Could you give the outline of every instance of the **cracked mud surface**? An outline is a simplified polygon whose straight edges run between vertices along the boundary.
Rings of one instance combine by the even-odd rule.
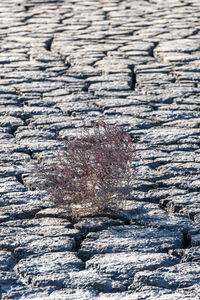
[[[200,110],[200,4],[198,0],[140,0],[91,0],[85,1],[73,0],[7,0],[0,3],[0,123],[1,155],[0,208],[0,299],[60,299],[65,300],[86,299],[133,300],[152,299],[174,300],[187,299],[200,299]],[[120,213],[99,217],[86,217],[72,223],[63,210],[56,208],[44,192],[37,188],[40,179],[34,174],[33,169],[36,163],[46,163],[54,158],[55,152],[62,144],[62,138],[71,138],[80,130],[81,118],[93,120],[103,115],[108,123],[125,126],[137,144],[137,156],[134,164],[137,170],[137,176],[133,184],[132,197]]]

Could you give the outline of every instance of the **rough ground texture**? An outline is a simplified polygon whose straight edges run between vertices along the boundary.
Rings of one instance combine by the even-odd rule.
[[[0,299],[53,299],[58,300],[93,299],[126,300],[161,299],[165,300],[200,299],[200,147],[200,4],[199,0],[60,0],[8,0],[0,2],[0,154],[1,158],[0,205]],[[40,179],[33,171],[34,164],[45,164],[54,159],[56,151],[62,144],[62,138],[70,139],[79,131],[82,117],[92,121],[103,115],[108,123],[122,125],[130,132],[137,145],[137,156],[133,164],[137,170],[137,176],[133,184],[132,197],[120,213],[94,217],[86,217],[72,223],[64,211],[55,207],[44,191],[36,187]]]

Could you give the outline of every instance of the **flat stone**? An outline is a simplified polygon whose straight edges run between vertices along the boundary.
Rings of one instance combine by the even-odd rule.
[[[118,280],[126,285],[131,284],[131,278],[133,278],[138,271],[147,270],[154,270],[161,267],[166,267],[171,266],[177,263],[178,259],[172,256],[166,254],[156,253],[151,253],[129,252],[121,252],[119,253],[110,253],[94,255],[91,259],[86,262],[86,269],[91,270],[97,270],[113,279]]]
[[[35,224],[39,224],[35,227],[33,222],[21,221],[13,221],[5,222],[5,226],[1,226],[0,237],[1,235],[0,248],[2,249],[6,249],[14,251],[15,255],[19,257],[25,257],[32,254],[61,251],[72,251],[75,246],[75,242],[74,238],[79,238],[79,234],[77,230],[67,228],[63,225],[61,219],[59,226],[57,219],[44,220],[44,224],[42,227],[42,220],[40,223],[40,219],[35,220]],[[38,231],[38,227],[41,223],[41,231]],[[45,223],[49,222],[49,226]],[[52,222],[52,227],[50,224]]]
[[[107,227],[120,225],[124,224],[122,223],[124,222],[118,219],[114,220],[107,217],[96,217],[94,218],[81,218],[81,220],[74,224],[74,227],[81,230],[82,234],[84,231],[84,233],[93,232],[106,229]]]
[[[198,192],[195,192],[187,194],[179,195],[178,195],[174,197],[170,197],[166,198],[167,205],[166,205],[168,212],[177,212],[184,208],[188,206],[189,207],[192,205],[196,205],[198,209],[199,205],[200,207],[200,199],[199,194]]]
[[[170,51],[177,52],[187,52],[199,50],[199,48],[196,43],[195,40],[189,39],[183,38],[185,39],[180,39],[176,40],[161,42],[156,48],[156,52],[172,52]]]
[[[89,90],[90,92],[100,91],[104,90],[107,91],[123,91],[130,90],[131,88],[131,81],[127,82],[115,81],[116,82],[95,83],[90,85]]]
[[[59,220],[60,221],[61,219],[60,218],[64,219],[68,218],[68,215],[67,215],[65,210],[62,208],[44,208],[46,209],[41,209],[41,210],[37,212],[35,216],[38,218],[46,218],[48,221],[48,218],[59,218]],[[65,221],[65,227],[67,223],[67,221],[66,220]],[[69,221],[68,224],[70,225]]]
[[[93,255],[97,254],[106,253],[117,253],[135,251],[154,253],[157,252],[162,252],[168,249],[181,248],[183,241],[181,232],[173,232],[166,230],[159,230],[155,228],[147,228],[131,225],[129,226],[114,226],[106,230],[100,232],[94,233],[89,233],[86,238],[82,243],[79,253],[80,257],[86,260],[90,259]]]
[[[11,176],[13,177],[5,177],[5,179],[1,181],[0,187],[0,191],[2,195],[7,193],[18,192],[25,192],[26,190],[26,188],[20,183],[18,181],[15,177]]]
[[[98,270],[82,270],[78,272],[77,271],[69,273],[64,282],[64,286],[67,288],[74,288],[72,289],[82,288],[86,289],[91,288],[99,292],[109,293],[110,292],[122,292],[126,290],[126,288],[124,284],[119,281],[115,281],[113,280],[109,277],[104,274],[100,274]]]
[[[24,283],[29,284],[36,287],[56,286],[57,288],[62,287],[65,280],[69,277],[69,273],[74,271],[79,272],[83,267],[83,262],[72,252],[56,252],[54,253],[47,253],[40,255],[36,254],[25,259],[21,259],[19,263],[15,266],[15,270],[18,275],[22,278]]]
[[[52,290],[54,288],[45,288],[45,292],[42,288],[38,287],[32,287],[26,286],[20,282],[16,282],[11,285],[11,289],[7,290],[7,286],[5,284],[5,289],[3,285],[2,292],[2,299],[15,299],[20,298],[24,300],[27,299],[33,299],[37,297],[39,297],[46,300],[47,299],[49,298],[49,294]]]
[[[160,299],[165,300],[188,300],[193,299],[198,300],[198,295],[196,290],[196,292],[191,289],[190,291],[170,291],[167,289],[165,289],[153,286],[141,286],[134,291],[130,291],[118,293],[109,293],[105,295],[106,294],[101,293],[97,299],[99,300],[103,300],[107,299],[104,297],[107,297],[112,300],[124,300],[124,299],[128,300],[132,300],[145,299],[145,297],[149,297],[147,298],[151,300],[157,299],[158,300]]]
[[[170,144],[179,143],[185,138],[194,136],[199,135],[198,129],[177,128],[176,128],[158,128],[147,132],[141,140],[143,142],[147,142],[152,144],[156,143],[157,145],[162,144]]]
[[[198,225],[196,225],[190,220],[186,217],[180,216],[171,216],[160,214],[156,212],[146,209],[145,208],[144,213],[140,212],[135,214],[132,218],[132,219],[131,223],[135,223],[139,225],[154,227],[160,229],[164,229],[168,230],[177,231],[177,230],[185,234],[189,232],[187,231],[193,230],[198,228]]]
[[[195,284],[199,284],[199,270],[200,268],[199,263],[195,262],[189,262],[187,263],[183,263],[167,268],[161,268],[157,270],[153,271],[149,271],[139,272],[135,275],[134,281],[130,289],[134,289],[138,286],[142,284],[147,285],[152,285],[164,288],[173,289],[190,287]]]

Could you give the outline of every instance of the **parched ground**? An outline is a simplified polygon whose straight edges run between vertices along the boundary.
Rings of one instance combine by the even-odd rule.
[[[5,0],[1,0],[0,7],[0,172],[0,295],[1,299],[101,300],[127,300],[160,299],[165,300],[200,299],[200,106],[200,0]],[[119,214],[92,218],[84,218],[72,224],[63,210],[56,208],[43,190],[38,189],[39,178],[33,171],[35,164],[51,161],[62,144],[62,139],[74,136],[80,130],[81,119],[94,120],[103,115],[108,123],[122,125],[130,132],[137,145],[137,156],[133,163],[137,169],[137,176],[133,184],[132,198]]]

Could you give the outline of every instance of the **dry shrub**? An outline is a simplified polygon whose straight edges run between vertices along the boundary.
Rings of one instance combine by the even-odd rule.
[[[100,120],[94,123],[92,128],[88,129],[84,122],[84,129],[82,135],[71,141],[65,143],[65,147],[57,153],[57,159],[58,163],[52,165],[46,168],[43,173],[46,180],[47,189],[56,205],[63,207],[67,210],[68,214],[74,218],[84,214],[92,213],[93,214],[100,214],[108,210],[118,208],[121,201],[129,196],[130,190],[130,180],[133,175],[131,171],[131,164],[135,151],[130,135],[121,126],[111,126]]]

